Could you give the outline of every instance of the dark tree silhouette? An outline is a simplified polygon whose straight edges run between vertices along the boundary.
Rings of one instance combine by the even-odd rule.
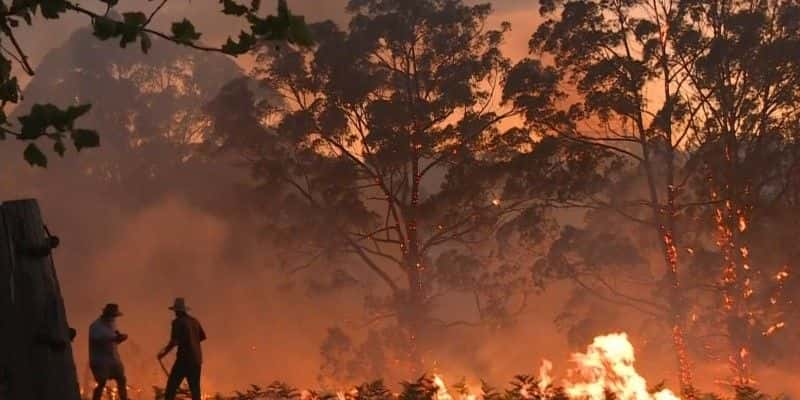
[[[796,80],[796,62],[792,57],[770,56],[775,51],[790,51],[797,44],[796,29],[788,16],[797,12],[795,2],[780,2],[769,5],[758,2],[702,2],[686,1],[542,1],[541,13],[548,18],[531,38],[531,50],[552,57],[553,68],[535,59],[524,60],[510,73],[522,82],[507,95],[529,110],[525,116],[533,129],[603,149],[629,161],[629,167],[610,176],[608,190],[576,206],[595,210],[596,223],[612,226],[609,212],[641,226],[653,240],[642,249],[659,247],[664,262],[657,279],[649,279],[656,288],[653,299],[636,297],[597,276],[597,267],[604,265],[589,258],[598,253],[597,245],[568,243],[603,238],[599,235],[568,231],[547,261],[561,268],[561,273],[593,276],[584,289],[607,295],[606,302],[619,302],[669,322],[678,359],[682,390],[691,397],[691,371],[686,340],[687,328],[697,317],[697,302],[691,290],[705,287],[693,277],[696,272],[689,252],[699,239],[697,214],[733,200],[736,192],[782,187],[793,168],[793,150],[777,155],[775,146],[791,138],[776,131],[796,124],[795,91],[777,83]],[[751,156],[751,161],[770,159],[774,164],[762,165],[736,186],[730,181],[732,166]],[[746,210],[749,200],[742,200],[723,215],[728,232]],[[779,175],[752,179],[765,167]],[[729,290],[712,283],[713,297]],[[748,137],[736,151],[734,137]],[[627,266],[648,266],[634,258]],[[615,247],[614,241],[610,241],[604,252]],[[631,237],[640,243],[641,233]],[[714,226],[710,217],[703,223]],[[721,276],[705,271],[704,276]],[[748,282],[744,277],[735,286]]]
[[[782,202],[796,170],[798,161],[796,129],[800,122],[797,106],[800,94],[794,88],[800,79],[800,60],[791,55],[800,50],[800,36],[795,18],[800,9],[797,2],[721,2],[713,4],[686,1],[690,16],[686,38],[681,44],[687,53],[698,53],[693,49],[705,49],[692,64],[689,78],[698,95],[698,113],[692,130],[696,151],[691,163],[703,166],[704,174],[699,174],[696,185],[698,196],[714,200],[714,206],[707,208],[702,221],[713,221],[714,232],[705,232],[716,240],[718,258],[712,263],[711,272],[700,275],[716,278],[708,282],[713,289],[710,307],[700,320],[725,328],[733,370],[733,384],[744,385],[752,383],[750,355],[759,347],[765,352],[763,336],[772,334],[782,322],[776,287],[785,284],[787,262],[765,263],[754,246],[758,236],[769,237],[761,219],[774,211],[776,203]],[[711,250],[699,243],[693,247],[707,252]],[[703,231],[701,224],[695,230]]]
[[[533,59],[523,60],[516,68],[517,73],[526,77],[529,88],[520,87],[508,95],[529,109],[525,117],[534,128],[568,139],[605,149],[627,159],[645,178],[646,191],[644,196],[613,204],[601,198],[599,203],[615,208],[621,213],[650,226],[653,237],[660,243],[664,260],[663,281],[668,287],[665,293],[674,345],[680,369],[680,380],[683,391],[688,394],[692,385],[691,370],[685,340],[686,307],[678,259],[677,216],[686,205],[680,203],[686,180],[676,172],[682,160],[680,149],[688,138],[680,132],[691,110],[684,102],[685,61],[681,61],[674,45],[680,41],[686,11],[675,2],[623,1],[601,2],[586,0],[582,1],[545,1],[541,3],[542,14],[549,18],[537,30],[530,42],[532,51],[547,53],[553,56],[555,67],[543,67],[540,61]],[[556,101],[572,86],[579,96],[578,102],[559,106]],[[643,218],[636,215],[641,207],[652,214]],[[536,102],[530,98],[546,100]]]
[[[502,326],[523,308],[533,286],[524,262],[497,256],[492,239],[500,227],[524,221],[530,235],[548,233],[542,208],[533,206],[547,196],[522,196],[518,185],[545,175],[544,170],[565,178],[572,175],[560,144],[529,146],[526,132],[507,123],[520,109],[500,102],[509,62],[499,49],[508,25],[495,30],[484,28],[491,9],[488,5],[466,6],[459,1],[439,0],[422,1],[377,0],[350,2],[351,22],[347,33],[329,22],[312,26],[317,47],[306,51],[274,53],[269,47],[259,52],[255,78],[280,93],[286,104],[278,105],[254,101],[247,79],[230,83],[210,106],[219,149],[240,154],[260,184],[259,207],[270,212],[269,232],[283,241],[292,271],[328,269],[341,285],[360,281],[363,274],[349,266],[364,266],[367,280],[377,279],[383,288],[367,296],[368,324],[395,320],[396,326],[369,337],[401,352],[395,358],[419,365],[435,332],[455,326]],[[453,319],[440,313],[436,304],[452,292],[474,305],[472,320]],[[333,330],[325,349],[352,349],[352,345],[341,331]],[[573,159],[585,176],[593,174],[593,159]],[[371,374],[381,373],[362,360],[358,363]],[[519,144],[525,142],[528,150],[520,154]]]
[[[270,199],[268,205],[280,211],[274,226],[292,246],[303,245],[311,256],[305,267],[333,261],[332,256],[347,253],[357,258],[385,285],[387,295],[373,299],[373,320],[396,318],[408,353],[402,359],[420,361],[419,343],[427,325],[441,324],[431,310],[444,285],[436,285],[435,278],[445,276],[450,268],[467,268],[474,279],[462,278],[463,290],[474,292],[479,313],[488,306],[482,296],[478,265],[435,265],[434,258],[447,246],[470,248],[488,236],[495,222],[508,210],[490,185],[481,183],[481,176],[490,174],[486,158],[500,131],[499,124],[516,113],[514,109],[500,110],[493,106],[493,89],[502,81],[508,62],[498,49],[507,26],[498,31],[482,29],[491,9],[488,5],[466,6],[456,1],[351,1],[349,9],[354,15],[348,33],[327,22],[314,27],[320,45],[313,50],[275,54],[269,47],[260,52],[256,78],[279,91],[287,100],[282,108],[254,109],[243,81],[233,82],[211,106],[222,147],[238,151],[246,158]]]
[[[525,307],[529,293],[536,289],[527,259],[520,259],[507,242],[521,235],[533,242],[544,242],[554,226],[544,205],[558,203],[596,190],[606,169],[615,166],[608,156],[589,145],[550,139],[534,140],[511,122],[523,108],[502,97],[503,86],[513,78],[506,75],[510,64],[499,49],[508,24],[495,31],[484,27],[492,9],[487,5],[468,6],[459,1],[440,0],[422,1],[377,0],[349,2],[353,15],[348,33],[327,22],[312,26],[317,48],[276,54],[268,47],[259,52],[255,78],[280,93],[286,104],[258,102],[252,97],[248,80],[232,81],[210,105],[218,149],[239,154],[259,181],[257,205],[269,215],[268,231],[289,250],[284,256],[289,271],[331,272],[334,285],[356,285],[376,279],[383,288],[368,292],[366,326],[381,323],[383,330],[370,332],[363,346],[356,346],[343,330],[333,329],[323,346],[329,368],[376,375],[391,360],[411,361],[411,368],[418,368],[437,338],[443,339],[446,327],[504,327]],[[438,305],[450,295],[471,306],[466,319],[444,315]],[[335,360],[348,351],[357,353],[353,362]],[[375,347],[393,349],[389,356]]]

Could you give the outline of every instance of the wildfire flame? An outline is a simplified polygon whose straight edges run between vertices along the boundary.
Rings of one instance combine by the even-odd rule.
[[[539,373],[539,388],[542,392],[546,392],[550,387],[552,385],[553,381],[551,377],[551,372],[553,368],[553,364],[548,360],[543,360]]]
[[[437,391],[436,396],[438,400],[453,400],[453,397],[450,395],[442,377],[438,375],[434,375],[434,383],[437,387]]]
[[[776,279],[780,282],[781,281],[783,281],[789,277],[789,272],[785,270],[780,272],[776,275]]]
[[[767,330],[762,333],[763,336],[769,336],[776,332],[777,331],[785,327],[785,322],[778,322],[778,323],[771,325]]]
[[[605,400],[609,394],[618,400],[682,400],[667,388],[654,393],[649,392],[647,382],[636,370],[634,366],[635,361],[634,348],[625,332],[595,337],[593,343],[588,346],[585,353],[573,353],[570,359],[574,366],[567,371],[566,378],[557,383],[552,376],[553,363],[547,360],[543,360],[538,372],[538,381],[535,386],[525,385],[518,390],[521,399],[530,400],[539,399],[543,400],[561,398],[564,394],[568,399],[581,400]],[[472,393],[478,388],[463,388],[455,395],[450,393],[443,377],[437,374],[432,376],[432,382],[435,386],[435,400],[477,400],[478,396]],[[357,388],[333,392],[329,398],[339,400],[352,400],[359,395]],[[304,390],[299,393],[299,400],[312,400],[320,398],[315,392]],[[112,399],[116,399],[116,391],[110,390]],[[210,399],[215,397],[204,395],[202,399]],[[564,391],[557,390],[554,386],[560,386]],[[393,398],[399,398],[396,393]]]
[[[566,379],[562,382],[564,393],[568,398],[578,400],[605,400],[608,393],[620,400],[681,400],[667,388],[652,394],[648,390],[647,382],[634,368],[635,357],[633,347],[625,333],[620,333],[596,337],[585,353],[574,353],[571,358],[575,367],[568,371]],[[554,365],[549,361],[544,359],[539,371],[538,389],[542,397],[534,396],[529,392],[532,387],[522,387],[520,395],[523,399],[543,398],[551,398],[555,393],[551,391],[554,380],[550,375]],[[436,396],[437,400],[454,400],[453,396],[449,393],[442,377],[434,374],[434,383],[437,389]],[[471,394],[460,395],[460,400],[472,400],[476,397]]]
[[[653,394],[649,393],[646,380],[635,370],[634,365],[635,360],[634,349],[625,333],[620,333],[596,337],[585,353],[577,353],[572,355],[572,361],[576,364],[576,368],[570,371],[568,379],[565,383],[565,392],[570,398],[579,399],[601,400],[606,398],[606,392],[614,393],[616,399],[625,400],[675,400],[680,399],[670,391],[666,389]]]

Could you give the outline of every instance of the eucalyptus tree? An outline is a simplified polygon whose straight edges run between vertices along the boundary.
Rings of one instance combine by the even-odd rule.
[[[527,235],[543,237],[549,232],[544,202],[558,191],[546,182],[592,180],[595,158],[569,157],[567,148],[552,141],[530,145],[527,132],[513,123],[521,108],[500,98],[511,63],[500,50],[508,23],[491,30],[486,25],[492,9],[488,4],[468,5],[459,0],[351,0],[347,8],[353,16],[346,31],[330,23],[314,24],[311,31],[318,46],[277,54],[267,46],[260,51],[254,77],[283,96],[281,103],[256,101],[246,80],[232,81],[208,107],[214,117],[215,147],[239,154],[252,171],[262,194],[256,202],[269,216],[268,231],[288,249],[293,271],[337,272],[336,282],[358,287],[374,279],[382,287],[367,294],[368,323],[382,323],[386,328],[369,337],[373,343],[388,343],[400,353],[388,359],[408,360],[414,369],[430,361],[429,350],[445,337],[444,328],[462,326],[505,326],[524,307],[533,284],[524,262],[499,255],[494,239],[512,226],[525,229]],[[459,317],[447,314],[441,303],[455,295],[473,308]],[[341,330],[333,330],[324,347],[331,351],[352,346]],[[529,183],[536,182],[544,192],[534,197],[519,194],[536,192]],[[363,359],[349,365],[380,371]]]

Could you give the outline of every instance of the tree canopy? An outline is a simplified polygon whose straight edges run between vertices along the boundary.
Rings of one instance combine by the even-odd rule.
[[[389,357],[418,363],[448,328],[473,326],[495,328],[511,325],[536,289],[528,263],[507,247],[507,240],[518,234],[542,243],[553,230],[546,204],[563,202],[592,191],[605,170],[615,165],[599,151],[578,143],[534,139],[515,122],[525,107],[502,96],[506,86],[525,85],[521,73],[509,74],[511,62],[500,49],[510,25],[504,22],[494,29],[485,27],[492,9],[488,4],[470,5],[451,0],[402,1],[398,0],[351,1],[347,9],[353,14],[347,31],[330,22],[311,25],[317,46],[278,54],[269,47],[260,48],[253,78],[280,93],[283,103],[254,101],[250,82],[242,79],[231,82],[207,108],[213,116],[214,144],[221,151],[240,155],[258,183],[253,199],[267,216],[269,233],[286,249],[287,270],[335,274],[335,281],[358,289],[362,281],[377,281],[380,288],[366,290],[367,327],[377,326],[364,345],[400,351]],[[441,304],[448,298],[469,299],[470,309],[459,319],[441,313]],[[332,352],[356,348],[341,330],[333,330],[322,348]],[[363,366],[349,370],[377,373],[379,368],[360,359]]]
[[[748,307],[758,275],[766,277],[782,276],[766,264],[756,273],[748,256],[748,220],[758,217],[760,207],[780,201],[796,162],[797,92],[794,87],[799,65],[795,56],[798,39],[794,16],[799,12],[797,2],[723,1],[541,1],[541,13],[545,18],[530,40],[532,57],[519,63],[511,73],[527,83],[507,94],[525,109],[529,126],[537,131],[602,149],[626,161],[627,167],[613,172],[603,190],[577,206],[592,210],[583,232],[568,228],[543,262],[543,270],[577,279],[583,290],[605,301],[636,309],[671,325],[672,341],[679,362],[682,390],[691,397],[692,383],[690,355],[706,343],[699,327],[704,321],[716,327],[751,325],[748,335],[726,331],[739,382],[747,384],[747,342],[763,324],[753,315],[765,315]],[[625,264],[642,269],[624,282],[611,283],[604,278],[619,275],[619,256],[612,262],[597,255],[618,253],[628,247],[646,255],[659,248],[663,263],[656,269],[648,258],[630,257]],[[695,254],[717,253],[719,259],[695,259]],[[613,221],[623,221],[633,227],[621,230]],[[636,246],[619,247],[622,237]],[[650,281],[648,289],[635,288]],[[597,271],[608,267],[608,276]]]

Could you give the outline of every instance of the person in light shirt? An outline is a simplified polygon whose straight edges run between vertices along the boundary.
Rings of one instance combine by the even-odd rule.
[[[90,367],[97,384],[93,392],[92,400],[100,400],[108,380],[114,380],[117,385],[119,400],[127,400],[127,382],[123,364],[117,348],[119,344],[127,340],[128,336],[119,332],[116,327],[116,319],[122,315],[117,304],[110,303],[105,306],[100,317],[91,324],[89,330],[89,349]]]

